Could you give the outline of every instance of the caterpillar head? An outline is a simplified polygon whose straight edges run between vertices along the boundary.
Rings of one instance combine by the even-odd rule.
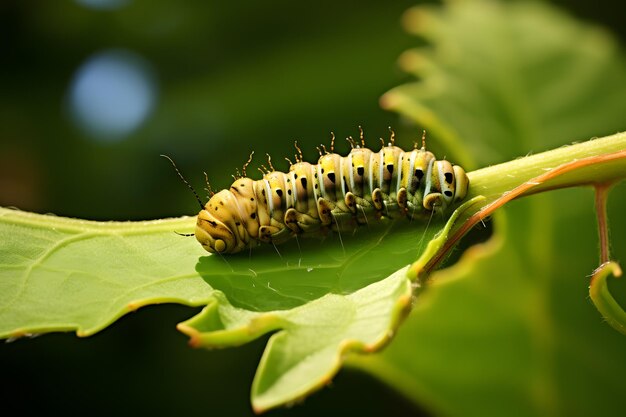
[[[196,238],[206,251],[213,253],[236,253],[250,245],[252,231],[258,230],[258,222],[255,223],[256,215],[256,204],[252,180],[248,178],[241,178],[234,182],[229,190],[223,190],[213,195],[198,215],[195,233]]]
[[[224,190],[212,196],[198,216],[195,232],[196,238],[205,250],[211,253],[227,253],[232,252],[237,245],[237,237],[229,225],[232,214],[227,210],[230,191]]]

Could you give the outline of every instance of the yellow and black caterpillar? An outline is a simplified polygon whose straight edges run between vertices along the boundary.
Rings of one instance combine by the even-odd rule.
[[[288,173],[266,170],[262,179],[256,181],[246,177],[237,178],[230,188],[214,194],[198,214],[195,236],[205,250],[212,253],[236,253],[262,242],[278,244],[298,235],[308,235],[335,228],[341,229],[367,223],[369,218],[377,219],[383,216],[412,218],[420,214],[444,211],[453,203],[462,200],[467,194],[469,181],[464,169],[445,160],[437,160],[432,152],[426,151],[423,136],[421,148],[405,151],[394,145],[393,131],[389,143],[376,153],[366,147],[361,129],[360,144],[348,137],[353,149],[345,158],[333,152],[333,144],[330,152],[321,152],[317,164],[304,163],[300,149]]]

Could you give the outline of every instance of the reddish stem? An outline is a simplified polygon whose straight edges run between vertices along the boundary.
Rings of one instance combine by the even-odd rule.
[[[609,239],[608,232],[608,224],[607,211],[606,207],[607,203],[608,192],[612,185],[612,183],[595,184],[595,205],[597,217],[600,246],[600,254],[601,264],[607,263],[610,259]]]
[[[608,162],[626,157],[626,150],[622,150],[614,153],[594,156],[572,161],[561,165],[551,170],[529,180],[511,190],[485,206],[476,213],[467,219],[461,226],[445,243],[435,256],[425,265],[421,271],[415,269],[419,267],[415,264],[411,267],[410,276],[428,276],[433,269],[441,262],[445,255],[470,229],[487,217],[491,215],[494,211],[510,201],[528,192],[534,188],[548,181],[571,171],[592,165]],[[603,212],[604,214],[603,220],[604,230],[600,224],[601,241],[602,246],[602,239],[606,239],[606,255],[608,261],[608,234],[606,226],[606,210],[604,206]],[[596,208],[598,205],[598,194],[608,192],[608,184],[599,185],[595,184],[597,191],[599,186],[606,188],[598,192],[596,199]],[[604,196],[602,205],[606,203],[606,196]],[[600,222],[600,213],[597,220]]]

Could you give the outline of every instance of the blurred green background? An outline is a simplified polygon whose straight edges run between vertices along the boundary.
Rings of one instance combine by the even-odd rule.
[[[357,125],[363,125],[370,139],[386,135],[389,124],[398,130],[400,142],[407,146],[418,134],[418,130],[379,108],[378,99],[385,91],[410,79],[394,63],[402,51],[423,42],[404,33],[399,22],[403,11],[416,2],[238,2],[95,0],[44,2],[14,0],[0,4],[2,59],[0,70],[0,204],[30,211],[99,220],[149,219],[195,213],[198,204],[159,154],[170,154],[196,189],[203,189],[205,170],[217,190],[228,185],[236,167],[240,167],[252,149],[260,156],[269,151],[277,162],[293,154],[291,143],[297,138],[309,160],[316,156],[315,145],[328,142],[331,129],[341,138],[358,134]],[[189,349],[173,326],[192,315],[195,310],[174,305],[144,308],[90,339],[78,340],[71,334],[48,336],[1,345],[0,361],[8,388],[0,396],[5,406],[26,414],[88,413],[95,415],[137,412],[155,414],[190,413],[251,415],[248,397],[251,380],[266,339],[237,349],[209,352]],[[332,385],[291,410],[276,410],[272,414],[316,415],[332,407],[336,414],[378,415],[394,410],[395,416],[420,414],[414,406],[369,376],[343,370]],[[619,2],[558,1],[574,15],[609,28],[624,42],[626,34]]]

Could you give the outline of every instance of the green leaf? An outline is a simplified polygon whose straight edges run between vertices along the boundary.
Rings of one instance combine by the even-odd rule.
[[[424,225],[402,229],[390,222],[372,225],[372,231],[360,230],[356,234],[343,237],[343,250],[337,235],[324,241],[309,239],[300,242],[301,250],[296,244],[279,246],[280,256],[270,245],[236,257],[208,256],[195,239],[178,236],[173,231],[190,232],[196,219],[185,218],[144,222],[94,222],[41,215],[0,208],[0,234],[10,237],[0,245],[0,269],[2,288],[0,295],[0,338],[55,331],[77,331],[79,336],[88,336],[102,329],[124,314],[145,305],[166,302],[174,302],[196,306],[210,302],[215,290],[220,290],[234,306],[252,311],[266,311],[294,308],[331,293],[346,295],[375,282],[412,262],[417,256],[417,248],[423,247],[437,231],[439,220],[432,220],[429,230],[424,231]]]
[[[0,250],[0,337],[13,337],[55,331],[76,331],[79,336],[89,336],[104,328],[124,314],[148,304],[173,302],[196,306],[206,304],[210,300],[211,290],[194,270],[194,260],[204,253],[195,240],[178,237],[172,231],[186,231],[193,225],[195,219],[187,218],[141,222],[94,222],[41,215],[0,208],[0,233],[3,237]]]
[[[347,353],[375,351],[394,333],[408,301],[409,281],[402,271],[434,241],[428,253],[436,253],[446,241],[446,233],[432,240],[445,224],[439,216],[411,225],[380,222],[352,235],[333,236],[321,241],[308,239],[228,257],[207,256],[194,239],[177,236],[172,231],[189,232],[193,226],[192,218],[136,223],[94,223],[0,209],[0,235],[11,237],[0,245],[0,335],[9,338],[34,333],[77,330],[79,335],[91,335],[123,314],[145,304],[163,302],[206,306],[202,313],[178,326],[196,346],[225,347],[244,343],[274,330],[253,384],[253,405],[259,411],[295,400],[330,381]],[[456,150],[455,163],[488,163],[559,145],[574,138],[595,135],[624,127],[620,111],[615,109],[624,93],[623,63],[617,59],[610,39],[594,30],[580,29],[579,25],[540,5],[517,4],[506,6],[482,2],[461,2],[422,15],[421,31],[437,42],[438,53],[419,52],[436,69],[422,82],[398,88],[386,95],[382,102],[425,124],[433,134]],[[531,217],[515,217],[516,226],[532,225],[537,231],[532,244],[519,246],[513,258],[504,253],[501,260],[515,274],[510,285],[497,265],[497,282],[478,285],[478,290],[452,295],[439,306],[431,298],[417,299],[419,311],[435,311],[441,314],[420,325],[438,325],[436,331],[418,340],[401,338],[389,354],[375,359],[373,368],[395,369],[406,385],[400,388],[435,408],[453,413],[465,406],[503,413],[507,398],[520,405],[520,413],[560,409],[549,400],[560,384],[540,378],[550,372],[529,375],[533,369],[555,364],[544,356],[555,351],[542,346],[556,341],[545,337],[554,326],[539,319],[520,318],[520,313],[548,317],[543,299],[547,286],[538,279],[550,276],[544,269],[557,253],[545,239],[554,210],[550,204],[531,206]],[[542,171],[568,161],[569,150],[555,150],[557,158],[528,167],[529,159],[472,172],[473,195],[485,194],[492,200]],[[425,360],[437,352],[446,358],[427,363],[440,380],[421,382],[412,365],[404,363],[416,355]],[[594,167],[568,184],[623,175],[622,162],[612,172]],[[462,301],[481,304],[482,296],[498,309],[485,311],[476,306],[477,320],[455,307]],[[462,386],[488,366],[497,377],[464,393]],[[467,340],[484,349],[470,349],[477,366],[464,373],[462,351]],[[501,342],[523,350],[489,349],[479,342],[493,340],[493,334],[512,337]],[[509,354],[521,356],[520,366],[505,370],[497,367]],[[624,134],[601,141],[608,147],[619,147]],[[486,394],[495,387],[503,389],[488,408]],[[621,345],[610,345],[608,359],[613,361]],[[592,309],[576,319],[597,320]],[[579,36],[585,42],[571,42],[571,36]],[[416,65],[406,54],[405,65]],[[538,273],[529,284],[521,281]],[[570,148],[579,151],[592,143]],[[580,302],[575,291],[567,295]],[[560,99],[568,94],[565,109]],[[436,287],[424,294],[436,294]]]
[[[445,1],[445,7],[416,6],[404,15],[404,24],[408,30],[432,42],[432,46],[417,48],[406,52],[400,59],[401,67],[418,77],[417,81],[394,88],[382,97],[381,103],[385,108],[396,111],[425,127],[434,140],[429,141],[430,147],[443,143],[452,160],[470,169],[504,161],[530,153],[536,153],[572,142],[626,130],[623,109],[623,98],[626,94],[626,63],[614,39],[600,28],[586,26],[541,2],[504,2],[473,0],[469,1]]]
[[[442,227],[442,219],[433,219],[428,228],[416,220],[410,228],[403,224],[384,221],[357,230],[353,233],[333,234],[322,240],[311,238],[301,238],[276,247],[264,245],[248,252],[232,256],[205,256],[197,259],[196,270],[210,286],[223,292],[234,306],[254,311],[268,311],[294,308],[329,294],[347,295],[378,281],[411,263],[430,240]]]
[[[605,323],[588,299],[586,277],[598,264],[592,194],[585,190],[569,190],[511,203],[503,218],[499,212],[494,223],[495,234],[486,244],[470,248],[453,268],[431,274],[428,286],[420,293],[419,302],[390,346],[382,354],[350,357],[350,364],[373,373],[417,403],[441,415],[522,416],[547,415],[617,415],[626,405],[621,394],[626,340]],[[541,3],[468,1],[447,3],[445,8],[415,8],[404,18],[408,28],[434,42],[432,47],[411,51],[402,57],[402,65],[422,79],[394,89],[382,98],[382,104],[423,125],[456,152],[453,159],[484,165],[571,141],[626,129],[622,101],[626,94],[626,73],[623,56],[609,35],[596,28],[587,27]],[[472,184],[498,182],[492,191],[521,175],[516,161],[529,168],[521,159],[499,167],[491,167],[472,172]],[[615,237],[626,231],[624,187],[619,187],[611,196],[616,199],[610,223]],[[595,165],[572,174],[594,184]],[[621,179],[626,171],[622,160],[608,171]],[[623,299],[626,289],[622,282],[616,282],[612,291]],[[615,242],[617,259],[624,257],[622,239]],[[554,181],[565,186],[572,177],[565,175]],[[589,154],[596,154],[595,142],[587,142]],[[544,160],[546,171],[556,167]],[[496,179],[491,170],[500,170],[500,179]],[[626,149],[621,143],[614,151]]]
[[[12,237],[0,245],[0,267],[3,290],[0,294],[0,337],[17,337],[53,331],[76,331],[79,336],[91,335],[124,314],[143,305],[166,302],[208,306],[198,316],[180,325],[180,329],[191,336],[193,346],[223,347],[240,345],[273,330],[283,329],[271,338],[253,385],[253,406],[259,411],[292,401],[329,382],[338,369],[346,352],[377,350],[391,337],[411,299],[411,286],[404,269],[441,228],[442,219],[434,218],[426,224],[416,221],[414,227],[383,221],[348,236],[333,235],[324,241],[309,239],[276,248],[269,246],[248,253],[226,257],[208,255],[194,239],[177,236],[173,231],[188,232],[193,224],[192,218],[185,218],[150,222],[98,223],[40,215],[0,208],[0,235]]]
[[[612,415],[626,405],[621,393],[626,365],[622,356],[626,348],[626,338],[604,323],[589,301],[584,276],[593,267],[596,244],[591,203],[585,211],[576,210],[558,215],[550,209],[556,202],[549,194],[514,203],[494,220],[496,233],[487,243],[470,248],[454,267],[433,273],[430,286],[422,292],[418,303],[389,347],[378,355],[350,357],[349,364],[368,371],[405,394],[410,399],[438,414],[494,416],[513,413],[519,416],[552,415]],[[569,190],[560,197],[567,200],[592,199],[590,193],[579,190]],[[578,225],[574,233],[571,229],[572,224]],[[541,220],[535,215],[542,212]]]
[[[376,350],[389,340],[410,305],[412,292],[410,283],[406,278],[406,270],[402,269],[389,277],[348,295],[328,294],[318,299],[293,309],[268,312],[252,312],[231,306],[223,295],[216,293],[216,302],[207,306],[199,315],[179,325],[179,329],[191,337],[192,345],[210,347],[220,347],[244,343],[268,331],[281,329],[271,337],[262,359],[252,387],[253,408],[259,413],[277,405],[291,402],[328,383],[341,365],[343,356],[350,352],[366,352]]]

